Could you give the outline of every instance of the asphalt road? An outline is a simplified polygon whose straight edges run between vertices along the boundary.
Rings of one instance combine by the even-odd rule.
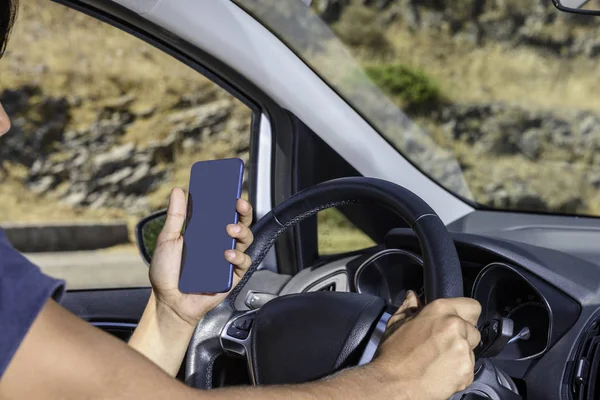
[[[66,280],[68,289],[111,288],[149,286],[148,268],[138,253],[133,251],[113,250],[109,251],[101,250],[97,251],[63,252],[41,253],[29,253],[24,255],[49,275]]]

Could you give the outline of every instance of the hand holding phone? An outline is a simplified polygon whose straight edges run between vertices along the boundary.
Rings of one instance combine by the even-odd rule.
[[[242,160],[235,158],[218,160],[196,162],[192,167],[191,172],[184,231],[183,237],[184,241],[181,264],[181,272],[179,282],[179,290],[183,293],[222,293],[227,292],[232,288],[233,274],[233,266],[224,257],[224,250],[235,249],[235,240],[228,235],[225,228],[228,224],[235,224],[238,220],[238,215],[236,211],[236,202],[241,195],[241,191],[244,165]]]
[[[157,239],[156,249],[153,255],[149,273],[153,293],[161,305],[165,305],[190,325],[195,326],[200,319],[225,299],[227,293],[211,294],[204,295],[182,293],[179,289],[179,281],[181,273],[181,263],[183,248],[183,229],[185,224],[186,204],[186,195],[182,189],[174,188],[171,193],[166,220],[161,232]],[[227,250],[221,256],[229,261],[234,267],[232,288],[236,285],[251,265],[251,258],[244,253],[254,240],[250,227],[252,223],[253,211],[249,202],[240,198],[237,202],[236,209],[239,216],[239,223],[227,225],[226,230],[230,238],[236,238],[236,250]],[[168,325],[169,329],[174,326],[169,321]]]

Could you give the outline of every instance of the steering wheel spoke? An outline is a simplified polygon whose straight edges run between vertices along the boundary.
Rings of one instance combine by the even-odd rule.
[[[371,362],[375,356],[378,348],[384,336],[386,330],[387,324],[392,315],[388,312],[384,312],[375,326],[371,334],[357,365],[359,366],[367,364]]]
[[[257,310],[251,310],[230,320],[224,327],[220,336],[221,346],[226,352],[240,356],[246,359],[247,363],[248,371],[252,384],[256,384],[253,361],[251,340],[252,336],[252,327]]]

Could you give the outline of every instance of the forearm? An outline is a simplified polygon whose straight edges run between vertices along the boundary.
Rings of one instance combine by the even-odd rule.
[[[178,317],[173,311],[163,304],[157,301],[153,293],[152,293],[142,316],[137,327],[129,341],[130,346],[148,358],[170,375],[174,377],[179,370],[186,352],[189,343],[194,330],[194,326]]]
[[[143,399],[204,400],[228,400],[233,399],[256,400],[301,400],[328,399],[332,400],[375,399],[406,400],[395,377],[382,373],[388,368],[381,368],[375,363],[340,373],[333,377],[321,381],[300,385],[216,389],[208,391],[192,389],[170,377],[138,353],[116,339],[80,320],[50,300],[40,314],[16,353],[3,377],[0,387],[0,399],[42,398],[52,400],[106,399],[123,400]],[[423,397],[414,396],[410,399],[419,399]]]

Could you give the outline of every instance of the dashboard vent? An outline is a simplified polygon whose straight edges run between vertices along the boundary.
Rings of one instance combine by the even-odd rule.
[[[595,321],[588,330],[583,338],[580,350],[576,359],[572,385],[574,399],[579,400],[595,400],[600,397],[600,376],[599,372],[600,362],[600,321]]]

